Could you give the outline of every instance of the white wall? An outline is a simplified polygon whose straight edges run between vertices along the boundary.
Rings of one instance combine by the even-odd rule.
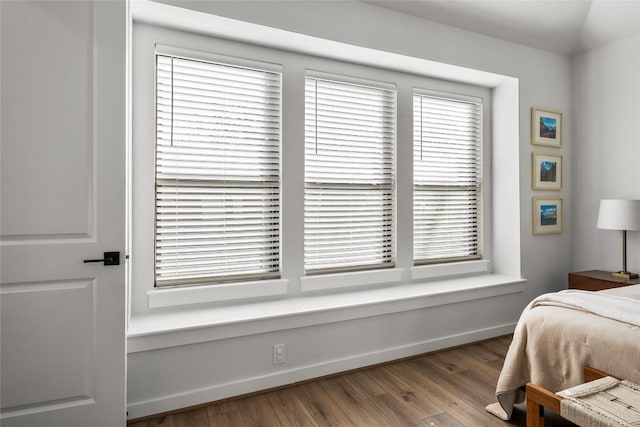
[[[613,271],[622,269],[621,232],[596,229],[599,200],[606,198],[619,198],[640,199],[640,73],[640,35],[636,35],[575,56],[572,61],[575,148],[572,153],[574,167],[572,176],[574,197],[573,202],[574,222],[573,245],[573,263],[576,270],[599,269]],[[640,232],[628,232],[628,267],[630,271],[640,271]]]
[[[571,185],[566,183],[560,195],[565,198],[565,229],[561,235],[533,236],[531,232],[531,174],[530,109],[534,104],[564,111],[565,128],[563,148],[546,150],[564,155],[565,178],[571,173],[570,60],[566,57],[495,39],[397,13],[359,2],[217,2],[171,3],[202,10],[218,15],[352,44],[511,76],[520,79],[520,139],[512,141],[520,147],[520,167],[522,275],[528,280],[524,292],[451,303],[437,307],[423,308],[304,327],[293,324],[291,329],[214,340],[202,343],[130,353],[128,359],[128,395],[130,418],[225,397],[279,384],[356,367],[505,333],[512,328],[523,306],[536,295],[566,287],[566,275],[572,269],[571,246]],[[285,341],[289,352],[287,364],[272,366],[270,357],[271,345]]]

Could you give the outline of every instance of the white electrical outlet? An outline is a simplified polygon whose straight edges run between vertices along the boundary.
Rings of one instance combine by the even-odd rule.
[[[281,364],[286,362],[286,345],[284,344],[277,344],[273,346],[273,364]]]

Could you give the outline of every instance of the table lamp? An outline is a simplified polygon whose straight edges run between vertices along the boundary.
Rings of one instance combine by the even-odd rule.
[[[603,199],[600,203],[597,221],[597,228],[604,229],[622,230],[623,234],[622,246],[623,262],[623,266],[622,271],[612,273],[612,276],[620,277],[626,279],[632,279],[640,277],[637,273],[630,273],[627,269],[627,255],[626,251],[627,239],[627,230],[640,230],[640,200],[608,199]]]

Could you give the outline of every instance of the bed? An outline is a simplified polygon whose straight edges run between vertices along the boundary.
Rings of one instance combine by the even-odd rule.
[[[640,383],[640,284],[596,292],[569,290],[540,296],[530,303],[523,312],[517,324],[496,388],[497,402],[486,407],[488,411],[504,420],[510,419],[514,404],[525,400],[523,388],[528,381],[555,392],[583,383],[583,367],[590,366],[636,383]]]

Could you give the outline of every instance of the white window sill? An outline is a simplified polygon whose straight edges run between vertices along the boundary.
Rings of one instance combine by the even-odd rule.
[[[476,260],[474,261],[468,261],[448,263],[428,265],[415,266],[411,268],[411,280],[428,279],[432,279],[444,277],[458,276],[472,274],[483,274],[490,271],[490,260]]]
[[[265,301],[217,307],[200,307],[196,306],[159,313],[152,313],[134,316],[129,320],[128,337],[128,352],[131,353],[169,347],[210,341],[267,332],[355,319],[443,305],[515,293],[524,291],[524,278],[493,274],[409,284],[373,289],[349,291],[327,295],[309,295],[272,301]]]
[[[211,302],[219,302],[253,298],[286,295],[288,288],[288,280],[282,279],[264,280],[247,282],[227,283],[220,284],[164,288],[156,288],[147,292],[149,308],[163,308]]]
[[[389,268],[385,269],[380,269],[364,271],[358,271],[343,273],[328,274],[313,276],[300,277],[301,292],[308,292],[328,290],[344,288],[367,287],[382,284],[395,284],[401,281],[403,269],[395,268]]]

